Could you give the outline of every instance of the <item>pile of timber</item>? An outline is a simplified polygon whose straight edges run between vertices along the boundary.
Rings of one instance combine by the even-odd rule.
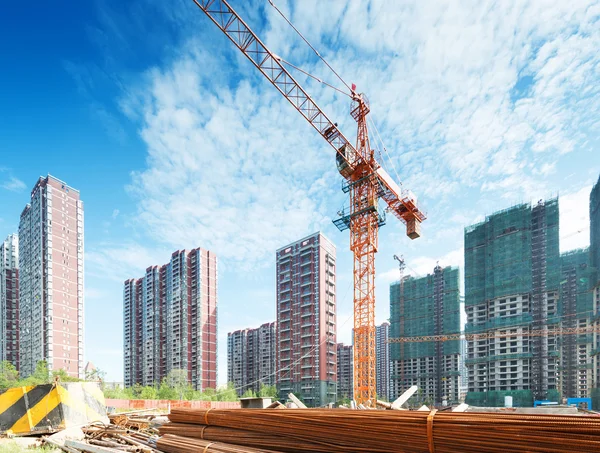
[[[600,451],[600,417],[589,416],[577,417],[561,415],[540,415],[492,413],[466,413],[427,411],[355,411],[331,409],[290,409],[277,411],[266,409],[201,410],[173,409],[168,422],[162,426],[156,448],[167,453],[230,453],[266,453],[270,452],[295,453],[386,453],[390,452],[409,453],[485,453],[528,452],[583,453]]]

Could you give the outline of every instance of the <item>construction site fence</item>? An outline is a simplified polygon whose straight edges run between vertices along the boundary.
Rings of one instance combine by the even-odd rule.
[[[511,390],[509,391],[468,392],[464,402],[470,405],[480,407],[505,407],[505,396],[512,396],[513,400],[512,407],[533,407],[534,400],[532,390]],[[561,403],[560,393],[554,389],[550,389],[547,396],[547,400]]]
[[[179,408],[202,409],[232,409],[241,408],[240,402],[206,401],[167,400],[138,400],[116,399],[105,399],[107,408],[135,410],[140,409],[160,409]]]

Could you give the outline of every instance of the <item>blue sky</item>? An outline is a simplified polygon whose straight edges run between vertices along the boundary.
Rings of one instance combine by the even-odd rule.
[[[5,5],[0,25],[0,157],[0,236],[17,231],[18,219],[38,176],[50,173],[79,189],[86,206],[86,356],[116,381],[122,380],[122,281],[140,275],[148,265],[166,263],[172,250],[201,246],[215,251],[220,256],[219,293],[219,382],[226,380],[226,332],[275,319],[274,257],[276,248],[320,229],[338,245],[338,336],[342,342],[350,339],[352,257],[348,249],[348,233],[339,233],[330,222],[345,201],[331,149],[233,47],[191,0],[129,0],[96,0],[89,2],[39,2],[34,6],[11,2]],[[419,0],[403,2],[340,0],[329,2],[327,12],[317,0],[275,2],[346,80],[357,85],[371,99],[372,116],[390,157],[383,160],[390,173],[396,170],[405,186],[413,190],[429,217],[418,242],[405,238],[402,225],[391,218],[381,231],[377,270],[377,318],[381,322],[389,316],[388,284],[398,278],[393,254],[404,254],[411,273],[424,276],[436,263],[462,265],[463,227],[515,203],[560,195],[562,251],[588,244],[587,198],[600,168],[600,1],[528,0],[495,2]],[[275,53],[332,83],[334,79],[266,1],[230,2]],[[348,137],[355,137],[355,124],[349,115],[347,99],[298,74],[297,78]]]

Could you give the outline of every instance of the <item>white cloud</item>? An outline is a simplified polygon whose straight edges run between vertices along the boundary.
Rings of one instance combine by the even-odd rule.
[[[117,218],[118,217],[120,213],[119,209],[114,209],[111,216],[113,220]]]
[[[559,196],[559,205],[560,249],[561,253],[578,248],[583,248],[589,246],[590,239],[589,199],[592,185],[582,187],[577,191]]]
[[[273,93],[262,93],[244,81],[232,89],[214,78],[205,83],[199,75],[211,58],[189,51],[164,71],[152,70],[147,77],[147,95],[130,97],[123,102],[127,106],[141,106],[142,136],[148,148],[148,168],[134,175],[130,190],[139,202],[138,218],[152,238],[171,248],[201,246],[213,250],[220,257],[248,267],[272,257],[275,250],[287,242],[312,232],[329,220],[327,214],[336,211],[323,208],[328,204],[323,195],[338,189],[339,177],[334,176],[333,153],[311,134],[310,127]]]
[[[414,277],[422,277],[432,273],[434,268],[438,264],[443,267],[450,266],[457,266],[464,267],[463,247],[451,251],[439,257],[424,256],[420,256],[412,260],[407,261],[404,275],[410,275]],[[399,280],[399,269],[398,267],[379,273],[377,277],[378,284],[389,284]]]
[[[126,279],[133,278],[140,278],[144,276],[146,268],[153,265],[162,265],[169,261],[172,250],[168,250],[159,248],[148,248],[132,241],[121,244],[109,243],[102,243],[95,246],[86,252],[86,271],[90,276],[117,283],[123,283]],[[98,296],[98,293],[93,288],[91,293],[92,297]]]
[[[0,186],[4,189],[14,192],[21,192],[27,188],[26,184],[22,181],[16,177],[10,176],[8,179],[3,182]]]

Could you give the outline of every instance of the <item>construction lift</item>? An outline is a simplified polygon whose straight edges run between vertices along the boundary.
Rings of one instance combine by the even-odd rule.
[[[417,205],[416,199],[410,191],[402,190],[377,161],[369,140],[367,117],[371,109],[365,95],[357,92],[354,84],[350,87],[345,83],[352,101],[350,114],[358,126],[356,146],[351,143],[308,94],[296,81],[284,66],[287,62],[271,52],[233,9],[226,0],[192,0],[335,150],[337,170],[346,179],[342,190],[350,196],[349,208],[334,223],[341,231],[350,229],[350,248],[354,255],[354,398],[358,404],[375,406],[376,396],[375,258],[378,247],[378,228],[385,223],[385,212],[390,212],[406,225],[408,238],[415,239],[420,237],[420,224],[426,217]],[[380,198],[388,205],[385,211],[379,208]],[[331,70],[335,71],[319,56]]]

